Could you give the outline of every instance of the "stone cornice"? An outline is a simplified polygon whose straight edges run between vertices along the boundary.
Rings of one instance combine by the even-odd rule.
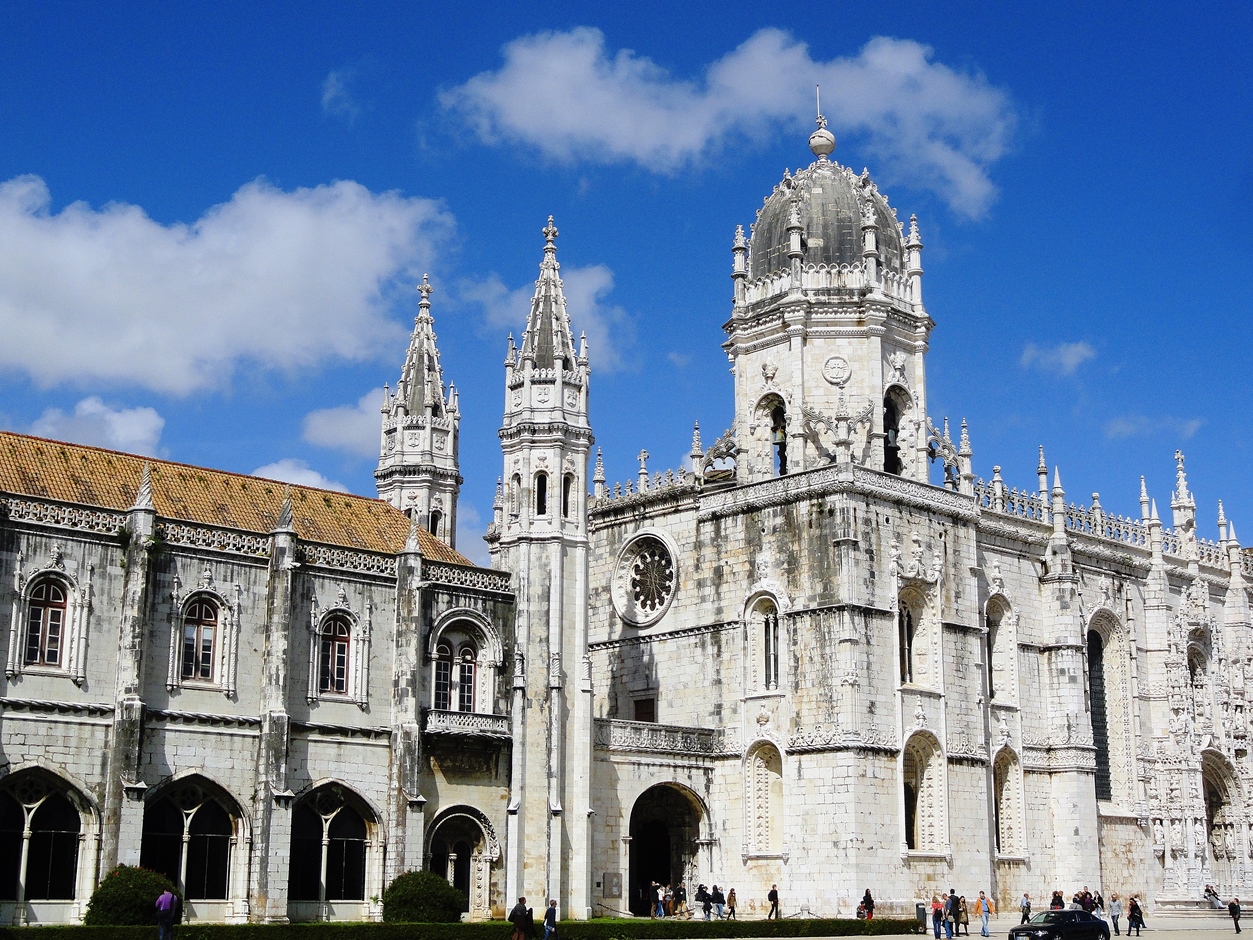
[[[73,714],[87,716],[102,716],[112,714],[115,710],[115,705],[103,703],[88,703],[6,697],[0,697],[0,709],[6,710],[44,713]]]
[[[667,632],[649,631],[645,628],[637,631],[635,635],[588,643],[589,652],[596,652],[651,643],[663,640],[677,639],[714,633],[742,627],[739,620],[685,628]]]

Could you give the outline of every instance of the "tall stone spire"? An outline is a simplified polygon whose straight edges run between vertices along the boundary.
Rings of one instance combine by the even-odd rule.
[[[451,383],[445,388],[429,298],[434,289],[425,273],[417,290],[420,296],[418,312],[395,394],[384,391],[380,459],[375,474],[378,495],[455,548],[457,499],[462,480],[458,466],[459,411],[457,391]]]
[[[536,369],[553,369],[558,360],[562,361],[564,370],[572,369],[575,362],[574,346],[556,254],[555,241],[559,233],[550,214],[543,232],[546,242],[521,353],[524,362],[529,360]]]

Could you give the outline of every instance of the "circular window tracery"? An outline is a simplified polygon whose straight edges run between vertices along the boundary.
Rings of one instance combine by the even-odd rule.
[[[623,549],[616,568],[612,591],[615,608],[622,619],[637,626],[646,626],[661,620],[673,598],[677,582],[677,574],[673,554],[669,545],[656,535],[644,534],[633,539]]]

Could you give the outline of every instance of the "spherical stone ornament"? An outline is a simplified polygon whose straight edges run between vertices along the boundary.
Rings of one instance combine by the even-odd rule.
[[[614,606],[619,616],[629,624],[642,627],[655,623],[663,617],[673,599],[677,585],[677,574],[673,553],[669,545],[658,535],[643,533],[630,540],[621,552],[614,570],[611,591]]]
[[[828,358],[824,363],[822,371],[825,379],[831,384],[838,386],[842,386],[846,384],[851,376],[851,366],[844,357],[836,355]]]

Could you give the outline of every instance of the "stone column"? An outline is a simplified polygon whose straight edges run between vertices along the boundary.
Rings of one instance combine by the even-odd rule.
[[[392,704],[393,724],[391,736],[392,791],[391,796],[391,847],[388,853],[384,887],[403,871],[420,869],[423,863],[425,832],[424,808],[427,801],[422,791],[423,754],[420,722],[426,687],[423,679],[426,674],[425,655],[422,644],[421,601],[421,558],[416,514],[406,544],[397,559],[396,614]]]

